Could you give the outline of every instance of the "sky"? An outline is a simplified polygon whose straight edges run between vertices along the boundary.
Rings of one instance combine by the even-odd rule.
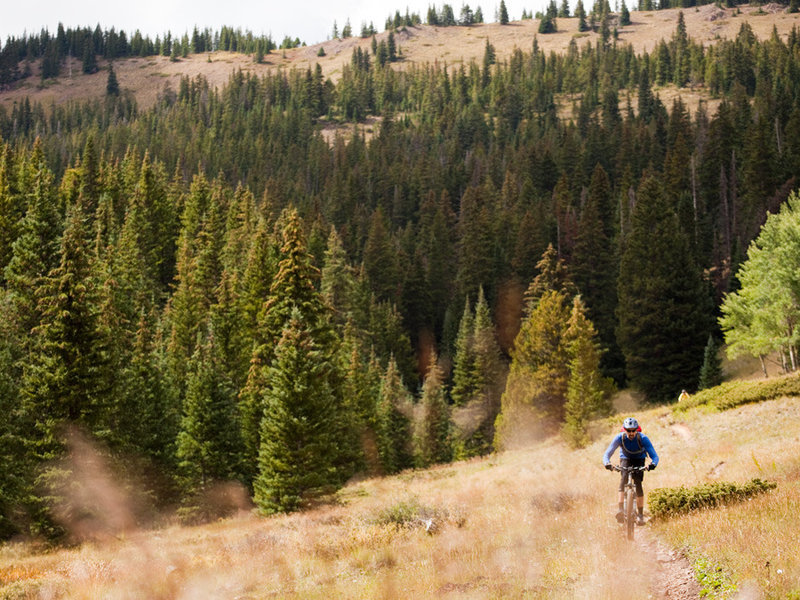
[[[194,27],[218,30],[224,25],[269,35],[278,43],[287,35],[311,45],[330,39],[335,21],[340,31],[348,18],[356,36],[361,30],[362,24],[371,22],[377,31],[384,31],[386,18],[396,11],[416,13],[425,21],[429,5],[439,9],[446,3],[451,5],[457,18],[465,0],[299,0],[295,2],[283,0],[138,0],[134,2],[122,0],[36,0],[30,3],[18,0],[5,0],[0,12],[0,41],[4,44],[9,36],[20,37],[26,33],[37,33],[44,27],[54,34],[60,21],[66,28],[94,27],[98,24],[104,29],[124,30],[129,36],[137,29],[153,38],[168,31],[178,35],[191,32]],[[504,0],[511,20],[519,19],[523,9],[532,12],[543,10],[547,0]],[[486,22],[493,22],[500,0],[474,0],[467,3],[473,11],[481,7]]]

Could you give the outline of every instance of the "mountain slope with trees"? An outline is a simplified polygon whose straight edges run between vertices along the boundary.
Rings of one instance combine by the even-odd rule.
[[[356,474],[379,474],[466,458],[511,446],[534,430],[544,434],[563,431],[577,447],[585,442],[588,421],[608,412],[612,389],[632,387],[654,402],[675,398],[682,387],[695,391],[713,359],[705,349],[720,339],[719,308],[741,282],[735,277],[751,243],[797,186],[800,162],[800,30],[759,36],[743,18],[734,37],[706,46],[690,36],[681,11],[674,30],[645,53],[606,35],[572,39],[564,54],[544,50],[538,39],[503,56],[484,38],[481,61],[412,63],[399,70],[378,48],[356,46],[336,80],[318,66],[257,74],[237,69],[220,88],[201,75],[181,77],[176,90],[164,90],[153,106],[139,106],[133,93],[49,106],[27,99],[0,111],[0,372],[8,418],[0,427],[10,476],[0,489],[0,531],[58,537],[67,533],[58,507],[71,471],[61,461],[76,430],[99,444],[121,477],[139,480],[155,506],[176,506],[187,519],[215,517],[209,497],[233,481],[267,513],[302,508]],[[700,86],[718,101],[690,110],[678,96],[667,105],[658,93],[665,86]],[[781,331],[785,370],[796,368],[794,330]],[[597,3],[589,17],[610,16],[607,4]],[[368,136],[362,125],[368,118],[381,122]],[[569,116],[556,104],[571,97]]]

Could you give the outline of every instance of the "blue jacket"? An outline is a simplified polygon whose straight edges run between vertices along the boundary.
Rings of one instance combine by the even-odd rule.
[[[620,447],[620,458],[643,458],[648,455],[656,466],[660,460],[651,442],[647,436],[641,433],[631,440],[627,439],[627,435],[623,432],[617,434],[605,452],[603,458],[604,465],[610,464],[610,459],[614,451]]]

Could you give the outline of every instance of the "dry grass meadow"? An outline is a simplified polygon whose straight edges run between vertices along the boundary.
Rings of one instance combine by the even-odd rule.
[[[355,38],[332,40],[309,46],[284,51],[278,50],[266,56],[264,64],[255,64],[250,56],[225,52],[197,54],[174,62],[164,56],[118,60],[113,64],[121,88],[134,94],[141,108],[150,107],[166,86],[176,91],[181,77],[203,75],[214,86],[223,86],[235,70],[260,74],[280,69],[305,69],[319,63],[325,75],[336,81],[356,46],[371,51],[371,39]],[[499,60],[507,58],[515,48],[530,51],[535,37],[543,51],[563,52],[574,38],[580,47],[599,38],[597,33],[578,33],[576,18],[557,19],[558,33],[537,36],[539,20],[514,21],[507,26],[491,23],[465,27],[435,27],[423,25],[397,33],[396,40],[402,59],[394,66],[402,70],[412,64],[434,63],[456,65],[474,60],[481,64],[487,40],[494,46]],[[759,38],[768,38],[774,29],[785,39],[791,29],[800,23],[800,14],[789,14],[779,5],[771,4],[763,6],[742,6],[738,15],[735,10],[709,5],[683,10],[688,34],[697,41],[706,45],[735,37],[742,23],[747,21]],[[107,78],[106,61],[100,61],[101,71],[91,75],[82,75],[80,61],[72,60],[65,65],[59,78],[41,83],[37,64],[30,65],[34,75],[13,89],[0,91],[0,105],[8,108],[25,97],[40,102],[46,107],[76,99],[104,97]],[[621,29],[618,43],[632,45],[636,52],[651,51],[660,39],[670,37],[675,30],[679,9],[631,13],[632,25]],[[701,89],[666,89],[656,91],[668,107],[674,96],[680,95],[691,110],[704,95]],[[326,56],[318,56],[319,47],[324,48]],[[377,35],[379,41],[389,34],[383,32]]]
[[[238,599],[577,598],[697,598],[699,585],[690,580],[680,593],[670,589],[676,572],[690,570],[683,554],[697,567],[712,597],[785,598],[800,594],[800,557],[796,551],[800,523],[800,398],[786,398],[719,413],[698,409],[677,416],[669,407],[653,407],[636,411],[661,456],[661,466],[645,477],[645,488],[686,485],[719,480],[743,482],[757,476],[779,482],[776,490],[747,502],[647,525],[631,547],[613,518],[617,477],[601,469],[601,454],[617,427],[618,417],[594,424],[594,442],[586,449],[572,452],[557,437],[528,441],[519,448],[482,459],[350,483],[329,502],[302,513],[264,518],[245,510],[237,517],[203,526],[133,531],[86,542],[74,548],[42,552],[22,543],[0,547],[0,598],[154,599]],[[118,491],[120,485],[108,479],[103,485]]]

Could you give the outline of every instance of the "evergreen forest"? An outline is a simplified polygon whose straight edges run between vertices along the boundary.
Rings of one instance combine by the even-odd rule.
[[[220,516],[210,494],[220,483],[238,481],[263,513],[296,510],[360,473],[385,474],[484,454],[513,444],[523,423],[562,433],[575,447],[585,443],[588,419],[609,413],[612,391],[630,386],[655,403],[706,386],[722,336],[719,320],[724,299],[738,289],[737,273],[766,220],[790,197],[800,175],[800,31],[759,39],[745,22],[735,38],[704,46],[688,37],[681,14],[676,29],[649,53],[637,54],[610,36],[582,46],[574,38],[566,54],[544,53],[536,41],[500,60],[488,40],[483,62],[395,66],[391,47],[356,51],[336,82],[317,69],[273,71],[263,77],[234,71],[225,87],[215,89],[201,76],[183,79],[151,108],[140,109],[131,95],[110,87],[107,98],[48,106],[26,101],[0,107],[0,409],[0,535],[63,536],[71,479],[70,456],[81,438],[91,439],[124,480],[143,490],[154,508],[175,507],[187,522]],[[152,50],[104,32],[61,30],[3,46],[2,84],[17,80],[24,56],[56,61],[79,48],[90,68],[97,57],[169,51],[162,40]],[[693,113],[679,98],[665,106],[657,91],[664,86],[701,88],[720,102],[712,113],[703,102]],[[259,51],[236,36],[197,32],[182,48],[205,53],[222,39],[248,53]],[[777,351],[794,357],[794,339],[779,347],[758,346],[756,354]],[[378,118],[373,131],[361,125],[367,117]]]

